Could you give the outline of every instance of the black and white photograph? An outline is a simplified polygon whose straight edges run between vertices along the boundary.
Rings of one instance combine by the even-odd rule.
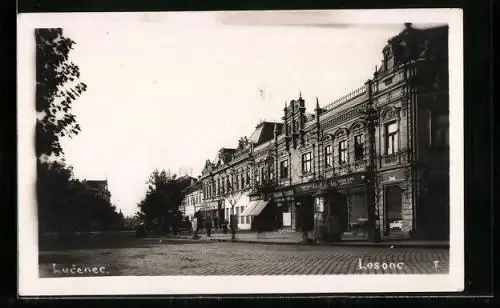
[[[464,260],[463,227],[463,110],[462,12],[451,9],[243,11],[20,14],[18,18],[18,163],[19,286],[21,295],[217,294],[408,292],[463,291]]]

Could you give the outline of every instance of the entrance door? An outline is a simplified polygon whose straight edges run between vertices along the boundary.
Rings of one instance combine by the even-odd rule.
[[[391,186],[387,186],[385,190],[385,220],[384,218],[385,224],[384,233],[387,235],[395,233],[398,233],[402,231],[402,209],[401,188],[396,185]]]
[[[336,193],[329,197],[330,199],[328,210],[328,233],[344,232],[347,231],[348,223],[348,211],[347,200],[346,196],[340,193]]]
[[[314,215],[313,196],[304,196],[297,200],[301,203],[296,208],[297,215],[296,216],[296,231],[312,231],[314,228]]]

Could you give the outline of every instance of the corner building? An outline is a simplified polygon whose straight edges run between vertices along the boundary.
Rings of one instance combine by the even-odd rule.
[[[240,227],[264,231],[279,229],[302,233],[309,237],[326,241],[352,237],[366,237],[371,210],[380,236],[388,238],[449,239],[449,167],[448,124],[449,106],[448,68],[448,26],[416,30],[411,24],[405,24],[404,30],[390,40],[382,51],[383,59],[381,65],[364,85],[321,108],[317,99],[315,111],[309,113],[301,96],[286,103],[281,123],[262,122],[249,139],[241,139],[237,149],[223,149],[215,163],[207,161],[202,177],[205,200],[213,200],[214,196],[225,200],[228,187],[239,192],[235,202],[219,202],[220,214],[227,218],[231,215],[237,216]],[[371,105],[376,115],[373,122],[368,122],[366,110]]]

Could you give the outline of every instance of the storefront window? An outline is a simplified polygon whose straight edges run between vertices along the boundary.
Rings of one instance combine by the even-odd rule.
[[[439,147],[440,146],[448,146],[449,144],[449,127],[448,116],[446,115],[441,115],[436,119],[435,140],[435,145]]]

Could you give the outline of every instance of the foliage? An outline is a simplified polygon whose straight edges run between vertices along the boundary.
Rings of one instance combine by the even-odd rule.
[[[93,230],[120,229],[123,219],[123,214],[116,212],[116,207],[107,200],[103,199],[95,194],[85,182],[73,178],[72,168],[67,166],[61,162],[56,161],[49,163],[39,163],[39,177],[37,184],[38,217],[40,234],[47,232],[69,233],[78,232],[88,232]]]
[[[176,175],[164,170],[160,171],[156,169],[152,173],[146,182],[147,186],[147,190],[145,198],[138,203],[140,212],[138,214],[150,228],[155,226],[157,231],[164,231],[175,227],[175,223],[180,219],[178,209],[184,195],[184,190],[190,183],[182,180],[182,178],[176,178]]]
[[[64,36],[62,29],[35,29],[36,53],[36,106],[37,116],[35,146],[37,161],[37,182],[36,187],[38,208],[39,234],[46,232],[71,233],[77,231],[84,232],[94,230],[101,230],[120,227],[123,220],[123,214],[116,212],[116,207],[108,201],[97,196],[84,181],[74,179],[72,168],[65,165],[63,161],[51,161],[40,158],[55,156],[60,157],[64,154],[60,142],[61,137],[71,137],[78,134],[81,129],[71,111],[73,102],[86,90],[86,85],[78,80],[80,76],[79,67],[69,60],[69,53],[75,42]]]
[[[87,89],[86,83],[78,82],[80,75],[79,67],[69,60],[69,53],[75,42],[68,38],[63,36],[63,31],[59,28],[35,30],[36,48],[36,109],[38,117],[36,127],[36,154],[38,158],[44,155],[50,156],[64,154],[60,142],[60,137],[66,136],[71,137],[79,133],[81,129],[71,111],[73,101]]]

